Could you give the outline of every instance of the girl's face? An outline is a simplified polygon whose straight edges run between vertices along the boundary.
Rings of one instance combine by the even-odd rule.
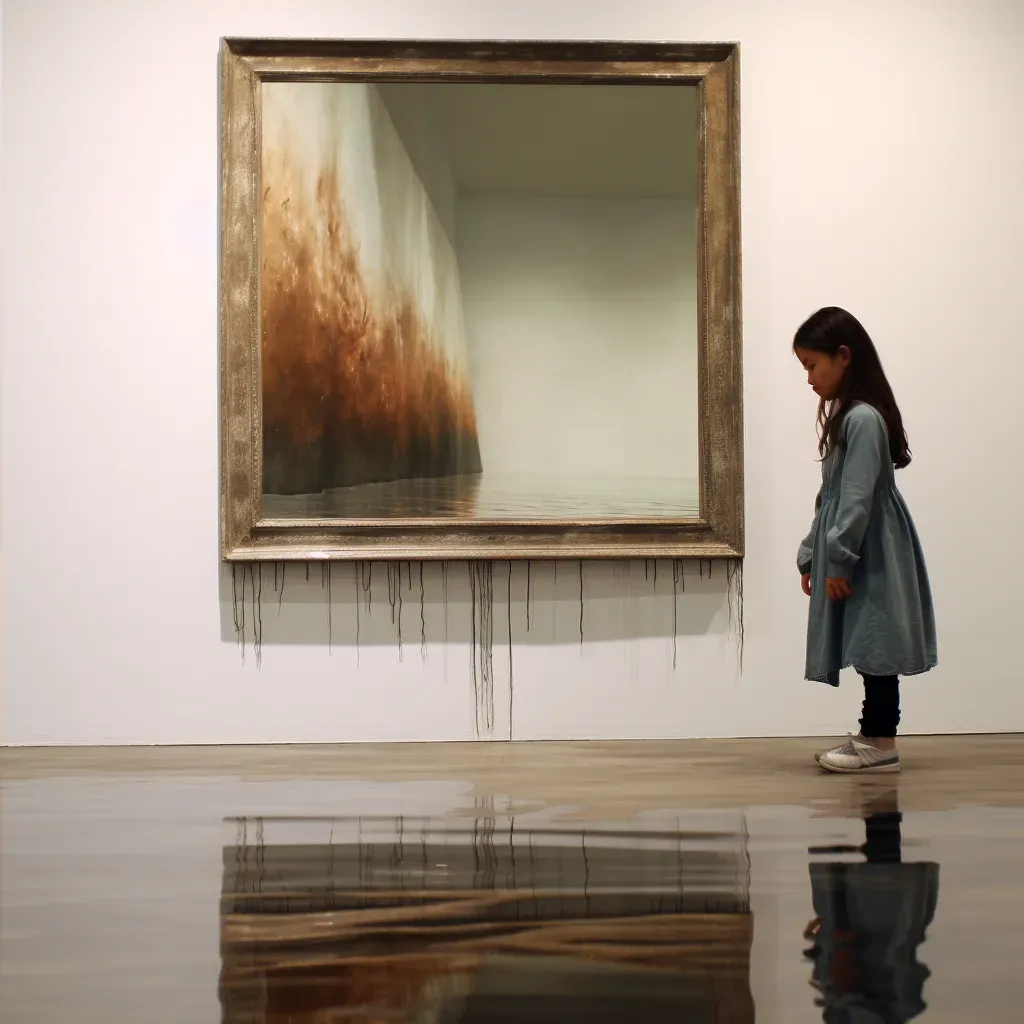
[[[796,355],[807,372],[808,383],[819,397],[827,401],[831,401],[839,397],[844,377],[851,360],[851,352],[846,346],[842,346],[834,356],[799,348],[795,349]]]

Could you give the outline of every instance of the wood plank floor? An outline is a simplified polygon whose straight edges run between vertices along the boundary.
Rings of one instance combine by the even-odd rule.
[[[585,814],[633,814],[666,806],[735,807],[781,804],[811,806],[844,804],[851,780],[822,774],[812,763],[811,753],[838,742],[832,738],[815,740],[748,740],[338,745],[334,746],[43,748],[0,748],[0,778],[9,779],[153,777],[220,777],[270,781],[352,779],[383,782],[445,779],[469,783],[482,798],[498,795],[544,804],[577,804]],[[951,809],[965,805],[1024,806],[1024,735],[913,737],[900,741],[904,769],[898,780],[904,810]]]

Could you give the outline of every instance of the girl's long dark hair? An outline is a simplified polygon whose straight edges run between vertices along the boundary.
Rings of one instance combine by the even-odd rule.
[[[822,458],[827,457],[839,443],[844,418],[853,403],[859,401],[874,407],[882,417],[887,427],[891,460],[896,469],[904,468],[911,463],[911,453],[901,414],[873,342],[858,318],[838,307],[826,307],[813,314],[796,332],[793,348],[835,356],[843,345],[851,352],[851,360],[843,379],[840,394],[833,400],[821,399],[818,412],[819,453]]]

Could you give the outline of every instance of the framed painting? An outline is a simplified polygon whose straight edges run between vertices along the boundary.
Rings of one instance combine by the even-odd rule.
[[[224,39],[221,48],[221,533],[223,558],[240,562],[347,559],[737,558],[743,555],[742,377],[741,367],[738,52],[734,44],[403,42]]]

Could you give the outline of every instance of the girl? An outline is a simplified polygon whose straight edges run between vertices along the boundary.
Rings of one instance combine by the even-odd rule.
[[[815,756],[820,767],[833,773],[897,772],[901,769],[895,741],[900,717],[898,676],[924,673],[937,664],[935,627],[930,587],[920,543],[908,509],[895,484],[894,470],[906,467],[912,458],[899,409],[872,341],[861,323],[847,311],[830,306],[815,313],[797,331],[792,348],[807,372],[808,382],[819,398],[819,451],[822,461],[822,481],[811,531],[800,547],[798,561],[804,593],[810,597],[805,677],[838,686],[840,669],[853,666],[864,679],[865,696],[859,734],[840,746]]]

